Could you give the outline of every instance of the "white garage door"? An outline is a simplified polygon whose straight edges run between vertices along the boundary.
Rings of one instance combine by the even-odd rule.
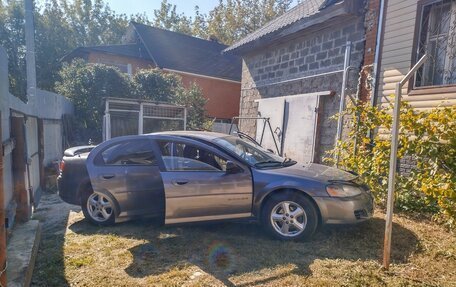
[[[322,93],[315,93],[264,99],[258,100],[258,110],[261,117],[269,117],[272,129],[275,133],[272,135],[267,129],[264,133],[263,146],[269,149],[276,150],[274,145],[273,136],[274,136],[283,155],[300,162],[312,162],[314,157],[317,123],[317,119],[319,104],[319,97],[323,95],[328,95],[329,91]],[[263,125],[257,124],[257,141],[261,139]]]

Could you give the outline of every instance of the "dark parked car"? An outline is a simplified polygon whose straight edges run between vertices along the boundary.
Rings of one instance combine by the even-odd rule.
[[[254,144],[237,137],[214,133],[185,131],[160,133],[134,136],[118,137],[100,144],[88,153],[86,147],[82,151],[75,148],[65,154],[59,178],[59,192],[62,199],[68,203],[80,205],[86,218],[93,223],[104,225],[111,224],[118,220],[143,215],[161,216],[165,224],[246,218],[258,219],[272,234],[281,239],[297,239],[311,236],[319,224],[336,223],[356,223],[371,218],[373,210],[373,199],[367,187],[359,184],[355,175],[335,168],[317,164],[301,164],[289,159],[284,159]]]

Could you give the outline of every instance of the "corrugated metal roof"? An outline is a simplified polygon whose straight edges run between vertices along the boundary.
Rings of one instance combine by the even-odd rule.
[[[315,15],[325,8],[343,0],[303,0],[303,2],[297,5],[293,8],[288,11],[275,19],[269,22],[259,29],[249,34],[245,37],[224,50],[226,52],[230,51],[235,50],[251,42],[259,39],[269,34],[282,29],[298,21],[309,17]]]

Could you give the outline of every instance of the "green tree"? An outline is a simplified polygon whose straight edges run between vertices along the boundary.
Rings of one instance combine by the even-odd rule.
[[[164,73],[158,69],[150,69],[146,70],[142,70],[135,74],[132,81],[133,89],[133,97],[138,99],[173,103],[176,99],[176,95],[180,93],[183,88],[180,77],[172,73]]]
[[[34,19],[35,25],[36,60],[37,70],[37,84],[39,88],[53,91],[55,82],[59,80],[58,72],[61,67],[60,59],[67,53],[79,46],[85,46],[120,43],[130,20],[142,23],[151,24],[144,14],[132,15],[128,17],[124,14],[117,14],[102,0],[77,0],[73,1],[63,0],[42,0],[37,2]],[[12,94],[17,96],[24,100],[26,92],[24,12],[23,1],[0,1],[0,43],[7,51],[9,62],[10,89]]]
[[[26,87],[25,56],[25,32],[24,27],[25,23],[24,16],[24,9],[22,1],[13,1],[2,4],[0,0],[0,9],[0,45],[5,48],[8,56],[8,64],[9,74],[10,92],[25,101]]]
[[[292,2],[291,0],[232,0],[219,0],[219,4],[214,9],[210,11],[207,21],[208,33],[218,38],[224,44],[230,45],[263,26],[268,22],[282,14],[289,9]]]
[[[178,6],[170,4],[167,0],[163,0],[161,3],[160,9],[154,9],[154,15],[153,26],[164,29],[183,33],[191,35],[192,33],[192,21],[191,17],[188,17],[183,14],[178,14],[176,10]]]
[[[60,72],[61,81],[57,82],[56,89],[59,93],[69,98],[75,106],[75,123],[74,127],[76,133],[75,138],[78,143],[87,143],[89,139],[95,142],[100,142],[102,134],[102,125],[104,110],[104,98],[109,97],[125,97],[130,95],[131,85],[129,78],[123,74],[116,68],[98,64],[87,64],[82,60],[76,60],[69,65],[65,64]]]
[[[187,125],[189,129],[197,129],[197,130],[206,128],[208,121],[205,116],[205,111],[204,107],[207,102],[206,98],[204,98],[201,88],[197,84],[193,83],[189,88],[177,95],[175,103],[187,107]]]

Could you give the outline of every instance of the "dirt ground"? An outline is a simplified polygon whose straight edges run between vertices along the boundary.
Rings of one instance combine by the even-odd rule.
[[[456,236],[432,222],[414,219],[403,215],[394,215],[392,267],[387,272],[381,268],[384,225],[384,214],[378,211],[372,220],[355,226],[328,226],[321,229],[310,242],[283,242],[272,239],[256,224],[240,222],[205,224],[193,224],[165,227],[150,219],[137,220],[123,223],[110,227],[96,227],[85,221],[80,208],[63,203],[56,194],[45,193],[34,216],[42,222],[43,234],[32,280],[32,286],[336,286],[456,286]]]

